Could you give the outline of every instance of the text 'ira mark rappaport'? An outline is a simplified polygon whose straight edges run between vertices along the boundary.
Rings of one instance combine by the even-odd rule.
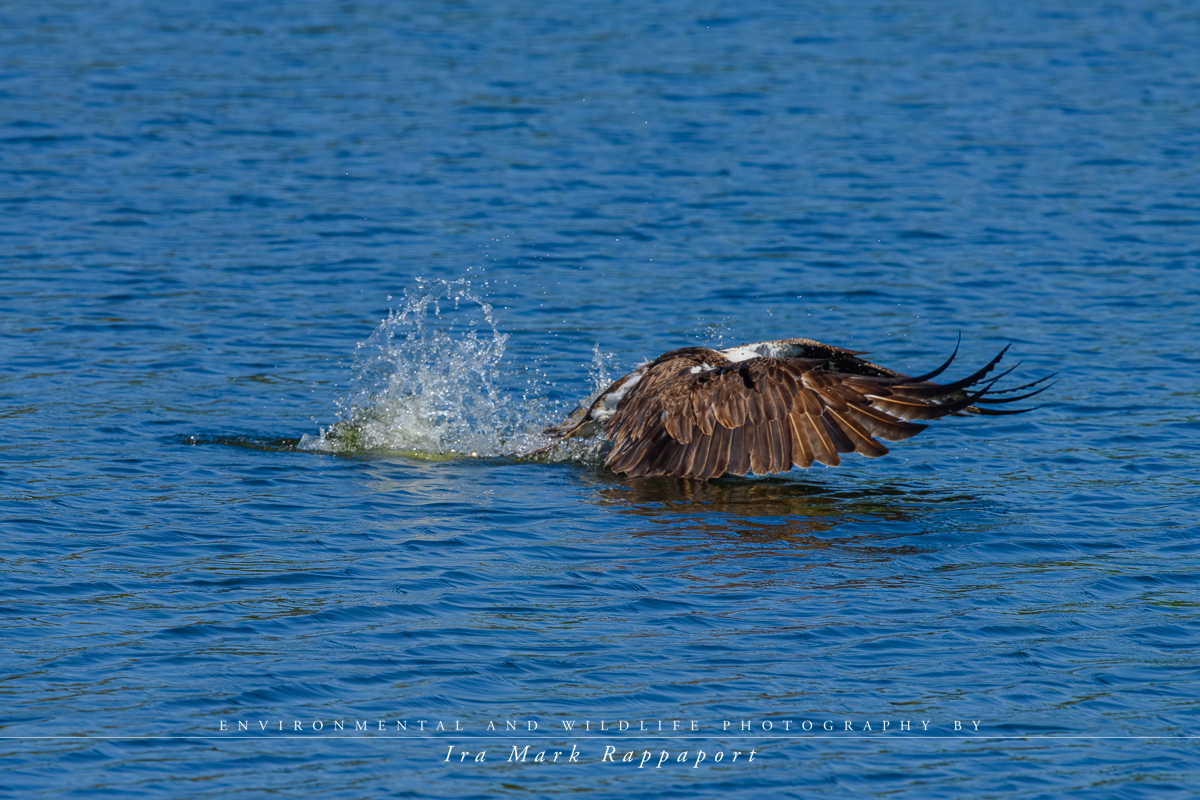
[[[705,761],[712,763],[735,763],[745,754],[744,763],[753,762],[758,751],[754,748],[748,752],[733,750],[727,753],[723,750],[715,751],[711,756],[703,750],[696,750],[694,757],[689,750],[674,752],[664,750],[657,752],[644,749],[640,754],[636,750],[620,753],[615,746],[606,745],[600,763],[637,763],[639,769],[651,764],[655,768],[661,768],[666,764],[676,763],[691,764],[692,768],[697,768]],[[506,760],[510,763],[578,763],[583,753],[573,744],[569,753],[564,750],[543,750],[530,754],[532,746],[526,745],[522,750],[513,744]],[[444,762],[451,762],[456,755],[459,763],[470,761],[476,763],[487,763],[486,749],[475,753],[460,749],[456,752],[455,746],[450,745]]]

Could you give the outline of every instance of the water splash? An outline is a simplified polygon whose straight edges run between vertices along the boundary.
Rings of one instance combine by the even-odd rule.
[[[405,294],[404,301],[357,347],[349,391],[337,400],[338,420],[317,436],[305,435],[298,444],[301,449],[341,453],[360,452],[392,453],[427,458],[509,456],[531,451],[549,442],[539,433],[551,418],[536,378],[513,381],[502,365],[507,335],[499,331],[491,305],[476,293],[467,278],[453,281],[418,279],[416,286]]]
[[[617,366],[617,354],[603,352],[597,343],[593,348],[593,357],[588,372],[588,376],[592,386],[591,395],[580,404],[590,405],[621,373],[614,372]]]
[[[547,445],[553,443],[554,447],[543,454],[546,459],[556,461],[578,461],[595,463],[601,461],[606,440],[603,435],[597,435],[590,438],[573,438],[565,440],[545,440]],[[577,404],[576,407],[589,407],[612,382],[623,373],[615,371],[617,364],[617,357],[615,353],[602,351],[597,343],[593,348],[593,357],[588,369],[588,377],[592,387],[589,395]],[[556,421],[566,418],[570,414],[560,408],[555,417]]]

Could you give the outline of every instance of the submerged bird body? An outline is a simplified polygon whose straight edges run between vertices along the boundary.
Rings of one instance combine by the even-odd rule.
[[[909,438],[928,427],[921,422],[961,413],[992,415],[1014,413],[985,407],[1031,396],[1042,389],[1018,397],[999,399],[992,396],[1030,387],[1047,379],[1003,392],[990,390],[995,379],[971,391],[999,361],[1004,351],[976,373],[953,383],[937,384],[930,381],[949,366],[955,355],[937,370],[914,378],[858,358],[861,353],[801,338],[756,343],[720,350],[695,346],[671,351],[616,380],[593,401],[545,433],[555,438],[586,437],[603,432],[614,444],[605,462],[613,471],[631,476],[674,476],[705,480],[727,474],[771,474],[820,463],[832,466],[840,463],[839,453],[856,452],[872,459],[889,452],[877,439],[893,441]]]

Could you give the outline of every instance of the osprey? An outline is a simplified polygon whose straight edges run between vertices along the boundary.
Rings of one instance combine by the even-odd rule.
[[[1011,369],[980,385],[981,380],[999,363],[1007,347],[978,372],[945,385],[931,382],[952,364],[959,347],[941,367],[915,378],[858,358],[861,353],[800,337],[718,349],[690,347],[670,351],[613,382],[591,404],[577,408],[564,422],[543,432],[553,438],[589,437],[602,432],[614,444],[604,463],[613,471],[630,476],[675,476],[705,481],[726,474],[771,474],[820,463],[834,467],[840,463],[839,453],[855,452],[874,459],[889,452],[878,440],[896,441],[908,438],[929,427],[921,422],[961,414],[1001,415],[1031,410],[999,410],[987,406],[1024,399],[1044,391],[1048,386],[1015,397],[994,397],[1033,387],[1052,376],[1006,390],[991,389]]]

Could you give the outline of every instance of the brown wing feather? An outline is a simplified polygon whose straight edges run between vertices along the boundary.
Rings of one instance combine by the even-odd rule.
[[[757,474],[769,474],[769,462],[767,458],[768,446],[766,439],[766,428],[765,424],[748,424],[741,429],[746,432],[746,440],[745,444],[750,458],[751,471]]]
[[[730,455],[730,461],[727,472],[731,474],[742,476],[751,471],[750,448],[744,440],[748,425],[731,430]]]
[[[703,466],[698,465],[694,466],[692,475],[686,476],[704,480],[723,474],[728,461],[728,448],[730,441],[730,429],[718,426],[710,438],[709,446]]]
[[[706,435],[697,440],[690,469],[682,474],[681,477],[696,477],[704,473],[708,457],[713,445],[712,442],[714,434]]]
[[[871,435],[890,441],[897,441],[909,438],[926,429],[927,425],[907,422],[900,420],[872,407],[852,406],[847,413],[868,431]]]
[[[779,419],[773,419],[768,422],[771,450],[770,473],[784,472],[790,469],[792,465],[791,444],[790,430],[784,426],[788,423]]]
[[[879,457],[887,453],[888,449],[877,441],[849,415],[849,409],[839,412],[830,408],[827,413],[835,420],[838,426],[852,445],[854,451],[867,457]]]
[[[790,340],[805,343],[804,358],[753,358],[733,364],[718,352],[705,348],[690,348],[666,354],[648,366],[637,384],[629,389],[604,427],[614,446],[605,462],[616,472],[634,476],[670,475],[705,480],[725,474],[774,473],[818,463],[835,466],[840,463],[839,453],[855,452],[866,457],[880,457],[889,451],[878,439],[893,441],[909,438],[928,427],[912,420],[930,420],[968,409],[990,388],[968,392],[998,362],[998,357],[969,378],[941,386],[926,380],[942,370],[915,379],[857,358],[855,353],[805,340]]]
[[[793,464],[798,467],[805,468],[811,467],[815,460],[814,453],[805,433],[801,431],[801,424],[796,415],[790,415],[787,420],[790,428],[792,440]]]

